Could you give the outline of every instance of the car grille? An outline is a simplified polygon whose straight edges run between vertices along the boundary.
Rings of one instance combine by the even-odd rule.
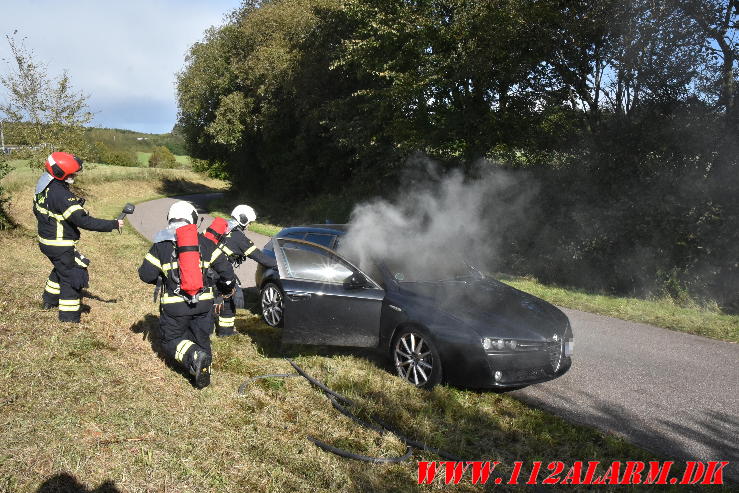
[[[509,371],[504,372],[505,376],[501,383],[517,383],[535,380],[539,380],[547,378],[548,376],[547,372],[541,368],[531,368],[533,369],[528,369]]]
[[[515,350],[517,352],[522,352],[545,351],[549,358],[550,367],[548,370],[556,373],[561,367],[564,356],[564,349],[565,339],[561,337],[559,340],[546,342],[522,342],[518,344]]]

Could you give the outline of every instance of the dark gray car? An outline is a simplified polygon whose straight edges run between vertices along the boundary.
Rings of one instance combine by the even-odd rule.
[[[377,347],[389,354],[398,375],[414,385],[429,388],[443,381],[453,385],[475,388],[514,388],[553,379],[565,373],[571,365],[572,332],[566,315],[549,303],[481,274],[473,268],[461,266],[459,275],[443,280],[425,280],[379,259],[363,271],[337,253],[337,246],[346,230],[345,225],[316,225],[283,229],[265,248],[265,253],[276,256],[278,267],[274,269],[257,268],[256,279],[264,319],[269,325],[283,327],[283,343],[294,343],[362,347]]]

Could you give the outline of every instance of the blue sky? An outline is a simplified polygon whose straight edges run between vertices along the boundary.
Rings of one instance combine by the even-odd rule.
[[[9,50],[5,37],[18,30],[17,38],[25,37],[25,46],[34,52],[36,61],[46,63],[51,76],[57,76],[66,68],[76,91],[89,95],[89,107],[95,113],[94,126],[120,128],[155,133],[170,132],[176,120],[175,74],[183,68],[186,53],[192,44],[201,40],[207,27],[222,25],[225,15],[240,5],[241,0],[130,0],[113,2],[84,0],[0,0],[0,58],[8,58]],[[7,65],[2,61],[0,70],[7,71]]]

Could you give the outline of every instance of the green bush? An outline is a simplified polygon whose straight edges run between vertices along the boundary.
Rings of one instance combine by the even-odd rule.
[[[228,166],[224,161],[211,160],[213,161],[194,158],[191,157],[192,169],[197,172],[203,173],[212,178],[225,180],[229,180],[231,177]]]
[[[167,147],[163,146],[157,146],[153,151],[149,159],[149,167],[154,168],[176,168],[180,166],[175,157]]]

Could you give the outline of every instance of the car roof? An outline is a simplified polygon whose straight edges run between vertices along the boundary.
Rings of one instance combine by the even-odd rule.
[[[297,226],[289,227],[282,230],[276,236],[281,237],[290,233],[315,233],[334,234],[338,236],[343,236],[348,229],[346,224],[313,224],[315,225]]]

